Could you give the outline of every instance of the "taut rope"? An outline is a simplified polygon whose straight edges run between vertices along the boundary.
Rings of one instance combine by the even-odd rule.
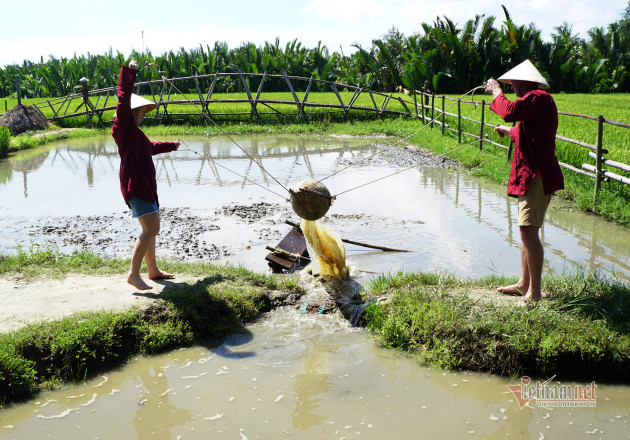
[[[291,191],[287,188],[265,169],[263,165],[255,159],[211,118],[199,109],[195,103],[191,100],[166,76],[162,74],[162,80],[167,82],[191,104],[208,120],[226,136],[269,176],[286,191],[291,195]],[[470,94],[473,96],[475,91],[485,88],[485,84],[476,87],[468,91],[455,100],[451,105],[432,118],[423,126],[411,134],[385,147],[393,147],[412,138],[445,113],[464,97]],[[288,201],[289,199],[266,187],[261,185],[246,177],[220,164],[211,157],[203,155],[193,150],[184,142],[180,139],[177,140],[186,146],[186,149],[203,158],[209,159],[215,164],[240,177]],[[330,197],[334,200],[340,195],[403,172],[418,166],[417,164],[398,171],[338,193]],[[343,168],[319,180],[320,183],[325,180],[338,174],[358,164],[374,157],[382,153],[384,149]],[[475,140],[470,143],[441,154],[435,157],[441,157],[472,145],[479,141]],[[151,66],[156,67],[160,74],[167,73],[160,70],[158,64],[146,62],[144,68]]]
[[[251,179],[236,172],[224,166],[217,161],[216,161],[210,156],[206,156],[199,153],[190,148],[182,139],[178,139],[178,143],[179,142],[186,146],[186,150],[191,152],[197,155],[202,158],[207,159],[211,161],[215,164],[228,171],[266,190],[282,198],[288,202],[289,200],[285,197],[270,189],[256,182]]]
[[[368,182],[354,187],[336,194],[331,197],[334,200],[340,195],[348,192],[376,182],[392,176],[403,172],[413,168],[417,168],[418,164],[408,167],[390,174]],[[475,140],[469,143],[462,146],[439,155],[434,157],[441,157],[445,155],[449,154],[462,149],[479,142],[476,138]]]
[[[452,104],[433,118],[423,126],[410,135],[397,141],[385,147],[392,147],[406,141],[420,132],[429,125],[433,122],[452,107],[464,97],[469,94],[474,94],[475,91],[479,89],[485,89],[485,85],[481,85],[483,86],[478,86],[470,90],[461,96]],[[337,171],[323,178],[318,182],[320,182],[334,176],[351,167],[357,164],[372,158],[383,152],[384,150],[380,151],[360,160]],[[452,152],[456,151],[460,148],[450,151]]]
[[[286,191],[289,192],[289,190],[270,173],[266,170],[264,166],[253,157],[242,147],[226,132],[211,118],[198,108],[196,104],[191,100],[168,78],[164,75],[162,75],[162,80],[167,82],[179,93],[191,104],[208,120],[216,127],[240,149],[270,177],[279,185]],[[154,66],[159,68],[160,67],[153,63],[146,63],[145,67],[148,66]],[[159,73],[165,73],[165,72],[158,70]]]

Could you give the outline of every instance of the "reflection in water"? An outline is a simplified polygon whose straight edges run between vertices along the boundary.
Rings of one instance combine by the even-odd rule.
[[[295,408],[292,415],[293,423],[293,428],[300,430],[305,430],[313,426],[324,423],[328,418],[317,412],[325,412],[325,408],[320,408],[325,404],[323,395],[330,391],[331,385],[329,375],[330,363],[330,353],[328,353],[329,347],[317,345],[312,347],[305,355],[302,361],[301,372],[295,375],[295,383],[293,389],[296,401]]]
[[[323,220],[330,223],[342,238],[418,251],[405,255],[395,255],[346,246],[346,257],[361,269],[381,273],[402,270],[450,271],[463,276],[478,276],[490,274],[517,275],[520,269],[520,241],[516,217],[516,201],[505,196],[505,186],[477,180],[451,169],[419,167],[341,195]],[[253,156],[249,158],[229,140],[212,138],[190,139],[186,143],[204,158],[187,150],[156,157],[156,166],[162,207],[180,206],[203,211],[203,215],[213,216],[221,207],[237,202],[250,204],[264,201],[290,210],[286,200],[251,184],[250,180],[276,191],[283,191],[254,161],[259,161],[287,188],[299,180],[328,176],[356,162],[354,166],[326,181],[333,195],[399,170],[398,155],[386,154],[361,162],[381,149],[372,140],[277,136],[273,137],[239,137],[237,142]],[[16,245],[49,238],[45,236],[29,236],[26,229],[31,223],[45,223],[47,218],[61,216],[72,217],[109,216],[128,210],[119,193],[117,176],[119,161],[115,144],[109,136],[61,142],[42,149],[22,152],[0,162],[0,251],[12,250]],[[561,199],[554,198],[541,237],[546,248],[546,266],[560,271],[580,267],[588,271],[602,270],[630,280],[630,231],[596,217],[564,209]],[[204,240],[217,246],[229,246],[234,252],[223,260],[258,270],[267,270],[265,260],[247,249],[264,249],[269,243],[264,233],[265,217],[245,226],[230,218],[217,221],[222,229],[204,236]],[[247,178],[242,178],[217,166],[216,161]],[[110,249],[101,247],[96,250],[107,253]]]
[[[117,439],[136,438],[335,439],[498,438],[582,438],[587,437],[626,438],[630,421],[630,387],[599,386],[597,408],[554,409],[519,407],[505,386],[516,381],[481,374],[441,372],[419,367],[414,359],[405,359],[376,345],[365,334],[334,315],[299,315],[294,311],[278,310],[246,328],[218,348],[195,347],[152,358],[141,358],[118,370],[62,391],[42,394],[35,400],[0,411],[0,440],[18,438],[81,438]],[[505,196],[505,187],[479,181],[454,170],[418,168],[346,194],[334,203],[327,217],[341,237],[416,251],[408,254],[369,252],[349,245],[345,252],[354,267],[379,272],[406,270],[445,270],[466,276],[518,273],[520,240],[515,220],[516,202]],[[30,241],[27,225],[56,216],[112,216],[126,210],[118,189],[118,158],[115,145],[109,137],[62,142],[41,150],[23,152],[0,162],[0,252]],[[206,158],[184,151],[172,153],[156,161],[162,206],[182,206],[215,218],[220,207],[234,203],[284,203],[237,176],[217,167],[209,156],[262,185],[274,186],[260,168],[227,140],[203,139],[186,142]],[[565,210],[560,200],[553,200],[542,235],[548,266],[555,268],[581,266],[588,270],[613,269],[626,280],[630,277],[630,232],[598,218]],[[377,151],[372,140],[281,137],[239,138],[238,142],[286,186],[305,178],[321,178]],[[232,217],[215,220],[222,228],[205,232],[203,240],[244,250],[229,257],[234,265],[244,260],[246,267],[263,270],[269,217],[247,221]],[[327,183],[333,194],[398,170],[388,161],[371,161],[332,178]],[[103,244],[98,250],[106,253],[110,248]]]
[[[136,433],[138,439],[149,438],[158,440],[162,439],[166,440],[172,438],[171,429],[182,425],[188,421],[193,420],[191,411],[179,409],[170,402],[169,392],[173,390],[169,388],[168,381],[166,375],[162,372],[157,372],[152,369],[149,369],[142,372],[139,376],[142,390],[141,399],[138,404],[139,408],[135,415],[133,423]]]
[[[245,352],[247,356],[219,356],[220,348],[194,347],[150,358],[138,358],[121,369],[61,391],[42,393],[36,400],[8,408],[0,413],[0,440],[17,438],[86,439],[201,439],[205,438],[252,439],[298,438],[303,439],[366,439],[370,440],[434,438],[439,439],[489,439],[592,438],[626,438],[630,421],[630,387],[597,385],[597,408],[538,408],[534,405],[521,409],[505,385],[519,382],[484,374],[431,370],[378,345],[361,331],[350,327],[346,321],[334,315],[302,315],[293,310],[275,310],[247,328],[248,337],[226,342],[231,353]]]

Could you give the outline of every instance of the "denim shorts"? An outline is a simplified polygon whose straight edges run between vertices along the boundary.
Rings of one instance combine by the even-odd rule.
[[[137,197],[133,197],[128,203],[132,211],[133,218],[138,218],[150,214],[154,213],[159,212],[158,204],[154,202],[148,202],[144,200]]]

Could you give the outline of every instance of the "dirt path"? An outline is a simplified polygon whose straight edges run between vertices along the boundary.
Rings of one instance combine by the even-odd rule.
[[[72,274],[62,279],[38,279],[26,281],[17,276],[0,279],[0,332],[8,332],[34,322],[59,319],[77,312],[108,310],[124,310],[136,305],[141,307],[149,305],[164,288],[175,283],[191,282],[197,279],[180,277],[171,281],[148,281],[153,287],[148,296],[130,286],[122,275],[94,276]]]

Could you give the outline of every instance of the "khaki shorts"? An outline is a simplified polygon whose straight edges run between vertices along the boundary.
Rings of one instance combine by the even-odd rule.
[[[519,206],[518,213],[518,226],[529,226],[542,227],[546,211],[551,199],[552,195],[545,195],[541,178],[535,178],[532,182],[527,192],[523,195],[518,197],[518,202]]]

